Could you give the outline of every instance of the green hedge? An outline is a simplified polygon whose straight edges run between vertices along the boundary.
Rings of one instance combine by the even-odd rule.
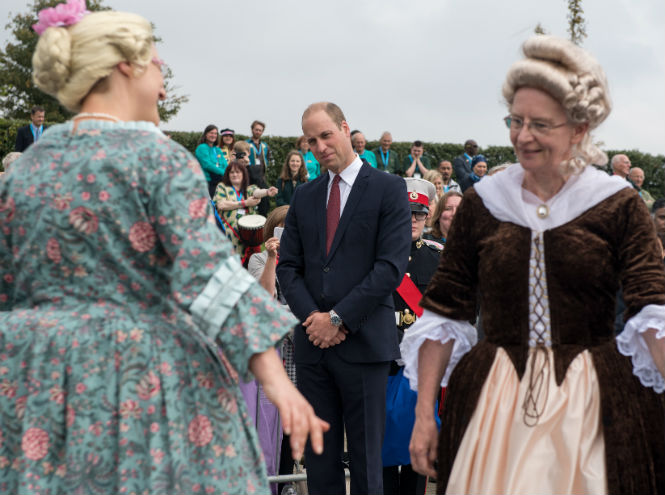
[[[609,157],[619,153],[627,154],[633,165],[641,167],[645,173],[645,180],[644,187],[656,198],[663,197],[665,189],[665,155],[653,155],[635,150],[605,150]],[[269,164],[266,175],[269,183],[274,184],[281,170],[287,153],[294,148],[297,137],[266,136],[264,139],[272,150],[273,158],[273,163]],[[450,160],[463,153],[463,144],[445,143],[429,143],[425,142],[425,152],[437,163],[444,159]],[[14,149],[17,129],[27,123],[20,121],[0,119],[0,151],[2,157]],[[489,167],[504,163],[517,161],[512,146],[489,146],[481,149],[481,153],[487,158]],[[193,153],[200,138],[201,132],[192,132],[170,131],[166,130],[173,140],[181,144]],[[411,142],[394,142],[391,148],[402,157],[408,154],[411,146]],[[375,149],[379,145],[378,141],[370,141],[367,145],[368,149]],[[248,138],[243,135],[236,135],[237,140]],[[604,168],[609,172],[609,164]]]

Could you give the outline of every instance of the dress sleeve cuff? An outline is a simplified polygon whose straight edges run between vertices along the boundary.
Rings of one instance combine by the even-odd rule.
[[[423,315],[407,330],[400,346],[401,358],[397,363],[405,365],[404,375],[409,381],[411,390],[417,391],[418,381],[418,365],[419,349],[425,340],[439,341],[443,344],[454,339],[453,350],[441,383],[441,387],[446,387],[451,373],[459,361],[477,342],[477,331],[469,322],[450,319],[425,309]]]
[[[242,295],[248,290],[254,279],[242,266],[235,257],[229,256],[217,269],[202,292],[191,305],[190,310],[197,324],[210,338],[215,339],[228,316]]]
[[[665,381],[655,365],[648,347],[641,334],[650,329],[656,329],[656,338],[661,339],[665,338],[665,305],[647,305],[637,314],[628,320],[622,332],[617,337],[617,348],[622,355],[631,357],[633,368],[633,373],[645,387],[652,387],[657,394],[665,391]]]
[[[202,292],[191,305],[190,312],[201,330],[218,346],[244,382],[253,379],[248,366],[252,355],[263,352],[276,345],[299,321],[269,295],[241,265],[235,257],[229,257],[218,268]]]

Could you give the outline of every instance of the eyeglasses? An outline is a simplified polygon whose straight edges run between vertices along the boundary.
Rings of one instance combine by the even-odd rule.
[[[427,213],[425,212],[412,212],[412,217],[416,217],[414,218],[418,221],[422,221],[426,219],[427,217]]]
[[[549,134],[554,129],[567,125],[567,122],[555,125],[540,121],[531,121],[527,124],[527,128],[532,134],[544,136]],[[508,115],[503,119],[506,125],[510,130],[519,131],[524,127],[525,123],[523,119],[512,115]]]
[[[166,64],[162,59],[157,57],[153,57],[150,62],[155,65],[160,71],[163,75],[165,75],[166,69]]]

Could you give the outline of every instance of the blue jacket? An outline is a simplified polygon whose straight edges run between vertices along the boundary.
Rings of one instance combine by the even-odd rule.
[[[220,176],[223,176],[228,165],[223,153],[221,149],[216,146],[212,147],[206,143],[200,143],[195,150],[195,155],[201,166],[207,181],[211,180],[210,174],[211,172]]]
[[[379,171],[364,162],[351,190],[340,219],[329,254],[326,254],[326,202],[329,177],[328,173],[296,189],[288,212],[282,237],[277,275],[284,295],[293,313],[302,322],[313,312],[335,310],[350,332],[345,340],[330,349],[348,362],[366,363],[388,361],[399,358],[392,292],[398,287],[405,273],[411,246],[411,216],[405,183],[401,178]],[[303,327],[299,325],[295,330],[296,362],[316,363],[324,351],[310,343]]]
[[[364,154],[359,154],[359,157],[364,160],[368,162],[373,168],[377,168],[377,160],[375,154],[371,151],[367,149],[362,153]]]
[[[311,181],[315,179],[321,174],[320,165],[310,149],[303,157],[308,173],[308,180]]]

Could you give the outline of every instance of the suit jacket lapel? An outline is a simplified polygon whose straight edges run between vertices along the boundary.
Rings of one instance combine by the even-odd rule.
[[[368,179],[371,166],[364,162],[354,182],[354,183],[347,200],[334,237],[330,251],[326,259],[330,259],[334,254],[336,249],[339,244],[341,239],[353,216],[356,208],[360,202],[363,196],[368,183]],[[325,227],[324,229],[324,252],[325,254]],[[324,221],[325,223],[325,214]]]
[[[326,253],[326,235],[327,217],[326,215],[327,211],[326,207],[327,195],[327,186],[330,179],[328,173],[326,172],[325,177],[322,177],[317,186],[319,189],[314,196],[317,200],[314,206],[315,210],[315,217],[318,224],[319,248],[324,258]]]

